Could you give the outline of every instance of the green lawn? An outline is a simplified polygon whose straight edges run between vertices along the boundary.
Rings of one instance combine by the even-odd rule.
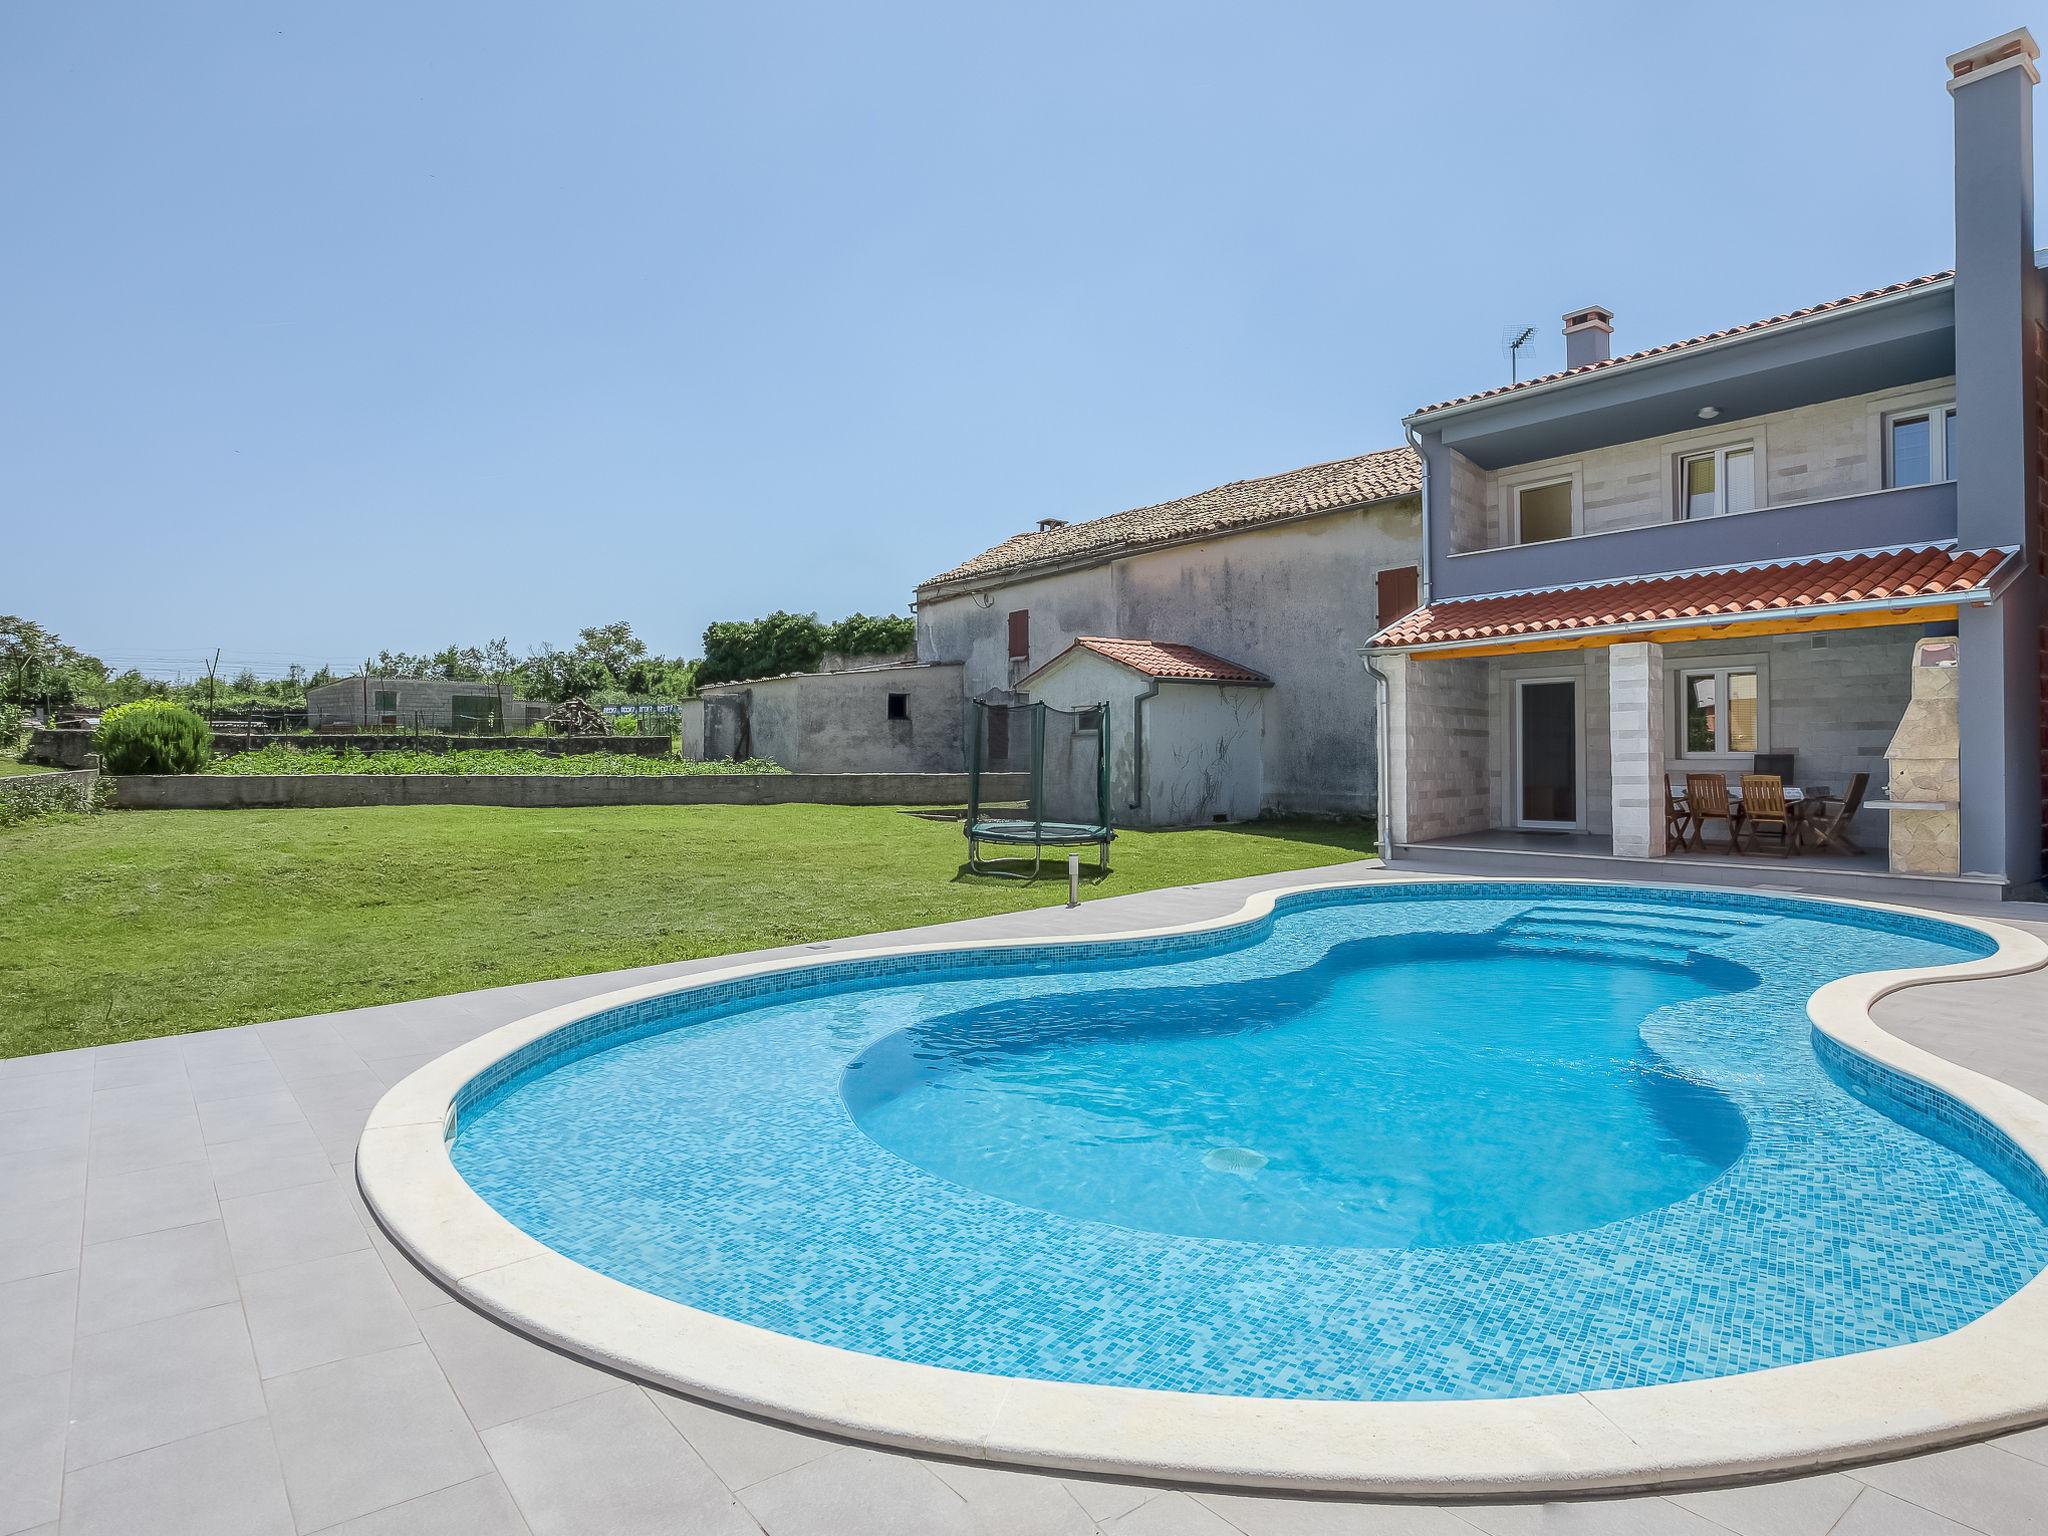
[[[0,755],[0,776],[40,773],[51,771],[42,765],[24,763],[12,756]]]
[[[960,825],[886,808],[701,806],[543,810],[449,806],[333,810],[136,812],[50,818],[0,830],[0,1057],[377,1004],[534,979],[585,973],[1003,912],[1064,900],[1064,876],[1031,884],[966,876]],[[1357,823],[1271,822],[1170,833],[1121,834],[1109,876],[1088,892],[1103,895],[1342,862],[1371,852],[1371,830]]]

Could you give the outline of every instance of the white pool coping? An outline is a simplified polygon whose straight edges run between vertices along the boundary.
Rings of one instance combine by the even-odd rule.
[[[1350,1402],[1234,1397],[982,1375],[860,1354],[764,1330],[650,1294],[577,1264],[513,1226],[459,1177],[447,1150],[449,1119],[462,1086],[506,1056],[572,1021],[635,1001],[760,975],[889,955],[1108,943],[1255,923],[1291,894],[1403,884],[1501,883],[1488,877],[1432,876],[1289,886],[1255,893],[1234,913],[1194,923],[1088,936],[886,945],[751,962],[584,999],[505,1025],[435,1060],[394,1086],[371,1111],[358,1149],[358,1183],[377,1220],[413,1259],[465,1302],[542,1341],[632,1377],[762,1417],[914,1451],[1085,1473],[1213,1485],[1435,1499],[1655,1490],[1800,1472],[1918,1451],[2048,1420],[2048,1272],[1966,1327],[1932,1340],[1760,1371],[1668,1385],[1516,1398],[1419,1402]],[[1870,1011],[1879,999],[1910,986],[2012,975],[2048,965],[2048,943],[2006,924],[1886,903],[1800,896],[1793,898],[1936,919],[1983,932],[1999,945],[1994,955],[1949,966],[1865,973],[1824,984],[1808,1002],[1813,1025],[1846,1047],[1944,1091],[2002,1129],[2028,1158],[2048,1169],[2048,1106],[2011,1086],[1910,1045],[1877,1026]],[[1629,889],[1627,881],[1536,881]]]

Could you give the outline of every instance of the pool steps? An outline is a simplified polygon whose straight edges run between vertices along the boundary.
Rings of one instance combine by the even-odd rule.
[[[1494,930],[1502,948],[1526,953],[1567,953],[1597,945],[1608,954],[1665,963],[1682,963],[1696,952],[1708,949],[1758,926],[1764,919],[1728,911],[1669,912],[1619,911],[1612,905],[1565,900],[1535,904],[1505,921]]]

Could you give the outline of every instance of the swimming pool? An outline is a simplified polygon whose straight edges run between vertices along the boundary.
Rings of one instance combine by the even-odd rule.
[[[542,1248],[641,1293],[774,1334],[885,1361],[1024,1381],[1340,1403],[1463,1402],[1668,1385],[1850,1355],[1947,1335],[1998,1306],[2048,1266],[2048,1194],[2039,1166],[1981,1113],[1814,1030],[1807,1000],[1834,978],[1980,961],[1998,946],[1976,928],[1841,904],[1674,890],[1475,882],[1297,892],[1255,921],[1127,941],[893,955],[766,972],[638,1000],[539,1034],[463,1080],[447,1155],[471,1191]]]

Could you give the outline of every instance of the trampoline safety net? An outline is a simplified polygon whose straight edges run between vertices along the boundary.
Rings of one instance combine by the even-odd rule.
[[[1110,713],[1107,704],[1066,711],[1042,703],[998,704],[974,701],[968,742],[970,866],[980,873],[1036,875],[1043,847],[1095,843],[1101,845],[1100,869],[1108,870],[1108,845],[1114,834],[1110,824],[1109,747]],[[982,859],[981,844],[1028,846],[1033,850],[1028,870],[1021,858],[996,863]],[[987,775],[1024,775],[1023,796],[990,785]]]

